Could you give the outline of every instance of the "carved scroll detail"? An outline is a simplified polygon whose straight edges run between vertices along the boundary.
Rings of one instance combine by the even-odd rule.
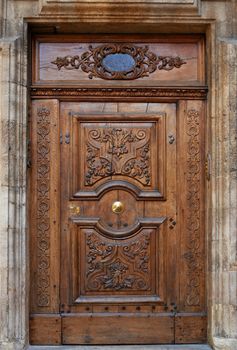
[[[82,68],[80,69],[84,72],[89,73],[89,79],[96,77],[107,80],[132,80],[148,76],[157,70],[164,70],[168,71],[175,68],[179,68],[186,63],[183,59],[178,56],[174,57],[170,56],[158,56],[149,50],[149,46],[136,46],[132,44],[118,43],[113,43],[111,44],[104,44],[94,48],[89,44],[89,50],[83,53],[80,58],[78,55],[73,56],[69,55],[62,57],[58,57],[53,61],[51,63],[57,66],[58,70],[64,69],[71,70]],[[126,70],[118,71],[109,69],[105,63],[104,59],[110,55],[116,55],[120,54],[122,56],[130,57],[130,61],[134,62]]]
[[[198,111],[192,109],[188,111],[186,120],[187,126],[187,133],[189,137],[188,144],[187,175],[187,197],[188,205],[187,230],[187,251],[184,255],[187,262],[187,269],[188,278],[187,291],[185,301],[186,305],[191,306],[196,306],[200,305],[200,282],[202,267],[201,262],[200,239],[200,189],[201,185],[200,180],[200,142],[199,138],[200,130],[200,115]]]
[[[37,305],[41,307],[45,307],[50,305],[50,291],[49,293],[50,281],[49,271],[50,265],[50,258],[49,254],[50,246],[50,239],[49,235],[50,225],[50,219],[49,215],[50,203],[49,193],[50,189],[50,113],[49,109],[42,107],[37,110],[37,235],[38,239],[37,246],[37,257],[38,261],[37,266]]]
[[[91,232],[87,237],[87,255],[86,282],[86,290],[91,291],[120,290],[150,290],[150,266],[149,253],[150,237],[147,233],[143,235],[135,241],[124,243],[118,241],[109,243],[102,240]]]
[[[149,144],[146,144],[145,146],[141,148],[138,152],[138,157],[136,158],[131,159],[125,163],[122,169],[121,174],[125,175],[139,179],[147,185],[149,185],[151,181],[150,168],[150,148]]]
[[[102,178],[114,175],[125,175],[137,179],[144,185],[149,185],[151,181],[150,156],[150,148],[149,144],[150,138],[148,130],[140,129],[112,128],[106,128],[89,130],[88,135],[86,163],[87,170],[85,176],[85,185],[91,185]]]

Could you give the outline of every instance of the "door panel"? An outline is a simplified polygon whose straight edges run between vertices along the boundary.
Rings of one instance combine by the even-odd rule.
[[[167,315],[153,315],[149,316],[145,314],[141,314],[133,316],[129,314],[120,317],[112,315],[98,315],[98,314],[92,317],[89,315],[80,315],[80,317],[64,317],[62,321],[63,343],[67,344],[137,344],[168,343],[173,342],[174,326],[173,317],[167,317]]]
[[[72,120],[69,127],[74,145],[72,151],[73,157],[71,166],[74,171],[75,177],[73,182],[77,193],[73,193],[73,198],[97,198],[104,192],[113,187],[116,180],[120,187],[124,184],[125,187],[136,193],[139,198],[164,197],[164,175],[165,129],[166,123],[165,113],[144,116],[133,114],[82,115],[72,110],[69,112]]]
[[[175,270],[176,256],[168,254],[167,235],[169,216],[175,217],[176,207],[176,196],[170,197],[170,191],[175,192],[176,142],[169,143],[170,138],[166,133],[167,126],[172,125],[172,130],[176,130],[176,104],[141,104],[140,110],[131,104],[117,104],[117,111],[112,114],[105,111],[113,109],[110,103],[105,103],[104,112],[96,113],[93,105],[91,114],[88,108],[86,113],[80,112],[83,108],[80,103],[63,102],[60,108],[61,128],[62,138],[70,137],[70,142],[62,142],[61,174],[62,178],[62,194],[61,213],[63,218],[62,237],[62,297],[63,327],[65,334],[64,343],[76,344],[78,342],[100,343],[102,337],[104,343],[123,342],[130,344],[137,342],[137,332],[148,316],[151,330],[143,335],[143,343],[156,342],[174,342],[173,323],[173,313],[167,312],[167,264],[170,257],[173,259],[169,263]],[[112,340],[106,339],[106,323],[111,324],[111,332],[117,332],[113,328],[120,324],[121,340],[116,337]],[[72,326],[80,328],[82,321],[87,332],[82,339]],[[156,325],[165,322],[168,326],[165,335],[156,331]],[[149,202],[159,203],[157,212],[148,212]],[[113,211],[113,203],[121,202],[122,207],[121,212]],[[106,322],[102,328],[98,328],[99,322]],[[174,279],[169,284],[176,288]],[[132,321],[131,329],[125,325]],[[80,319],[83,305],[84,309],[82,320]],[[97,318],[91,322],[91,316]],[[154,312],[159,309],[162,313]],[[151,114],[149,108],[154,109]],[[175,171],[168,172],[169,168]]]

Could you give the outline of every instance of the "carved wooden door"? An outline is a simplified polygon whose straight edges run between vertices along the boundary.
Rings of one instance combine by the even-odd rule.
[[[33,47],[34,63],[32,89],[32,159],[30,193],[31,202],[30,249],[31,290],[30,317],[30,343],[35,344],[124,344],[201,343],[206,341],[204,195],[205,185],[205,86],[203,38],[199,36],[175,37],[168,41],[167,36],[84,36],[36,37]],[[124,64],[122,72],[110,72],[115,58]]]

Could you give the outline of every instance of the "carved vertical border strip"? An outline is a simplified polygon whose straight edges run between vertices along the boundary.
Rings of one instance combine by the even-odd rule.
[[[200,306],[201,270],[202,272],[200,238],[201,232],[200,223],[201,179],[201,164],[200,141],[200,112],[194,109],[189,109],[186,118],[186,130],[188,136],[187,147],[187,193],[186,195],[187,207],[186,236],[186,252],[184,256],[187,266],[187,286],[185,298],[185,304],[188,306]]]
[[[37,109],[37,240],[37,305],[40,307],[45,307],[50,305],[50,275],[49,271],[50,265],[50,218],[49,214],[50,206],[50,136],[50,110],[44,106]]]

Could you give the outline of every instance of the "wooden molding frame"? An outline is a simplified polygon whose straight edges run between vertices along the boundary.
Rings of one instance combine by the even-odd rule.
[[[127,99],[136,97],[147,98],[164,98],[181,99],[179,98],[188,99],[203,99],[203,100],[207,98],[207,87],[192,87],[188,88],[176,87],[147,87],[125,88],[110,87],[101,89],[102,88],[80,87],[61,88],[49,87],[31,87],[31,96],[34,98],[61,98],[59,97],[68,98],[83,98],[87,97],[92,99],[101,98],[125,98]]]

